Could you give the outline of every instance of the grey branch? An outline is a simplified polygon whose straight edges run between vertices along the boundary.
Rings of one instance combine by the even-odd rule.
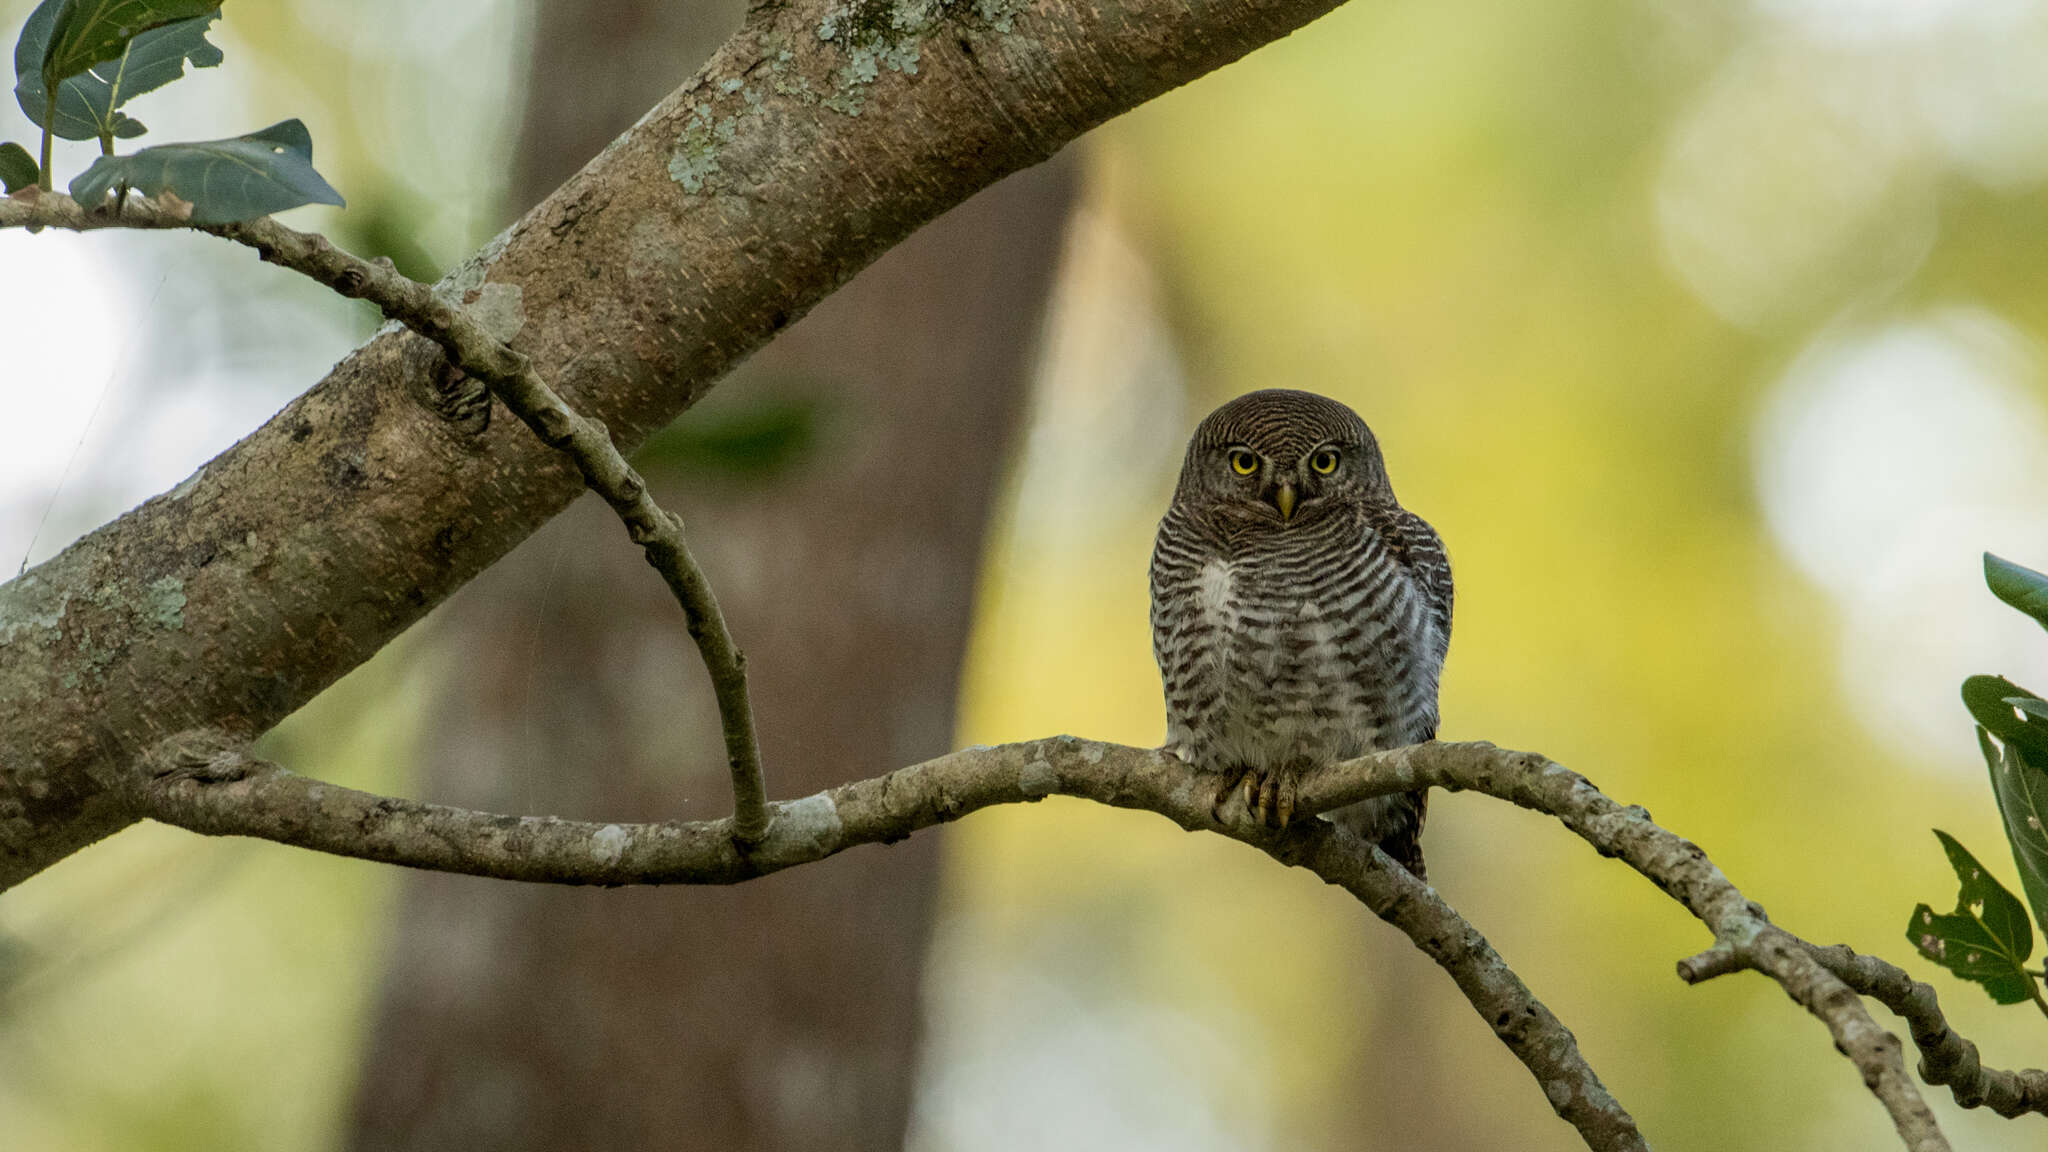
[[[1408,936],[1452,977],[1474,1008],[1536,1079],[1554,1110],[1599,1152],[1646,1149],[1632,1118],[1587,1065],[1571,1032],[1532,993],[1484,938],[1437,895],[1374,847],[1324,821],[1299,820],[1286,832],[1273,832],[1251,820],[1220,826],[1213,817],[1215,783],[1158,751],[1061,737],[995,747],[977,747],[790,802],[777,802],[765,836],[751,845],[736,842],[728,820],[626,825],[492,814],[374,795],[308,779],[243,754],[231,734],[195,731],[154,747],[129,787],[134,813],[206,834],[252,836],[346,856],[416,867],[507,879],[568,884],[730,884],[819,860],[858,845],[893,842],[986,807],[1063,795],[1160,814],[1186,829],[1220,831],[1344,888]],[[1378,776],[1379,759],[1334,768],[1318,780],[1341,779],[1352,795],[1376,795],[1397,789]],[[1467,746],[1435,745],[1419,750],[1425,763],[1441,750]]]
[[[1845,945],[1819,946],[1801,942],[1807,953],[1858,994],[1877,1000],[1906,1021],[1920,1055],[1919,1075],[1930,1084],[1949,1087],[1957,1104],[1964,1108],[1988,1107],[2001,1116],[2012,1118],[2031,1113],[2048,1116],[2048,1071],[2036,1069],[2005,1070],[1983,1067],[1976,1044],[1954,1031],[1942,1014],[1935,989],[1878,957],[1858,954]],[[1678,973],[1687,983],[1697,983],[1749,967],[1731,951],[1717,947],[1678,963]]]
[[[292,269],[344,296],[366,300],[397,321],[440,346],[452,367],[483,382],[541,441],[570,458],[587,486],[609,505],[670,588],[686,616],[686,627],[710,674],[720,715],[735,801],[732,835],[746,842],[760,839],[767,821],[765,786],[742,653],[735,646],[710,584],[686,546],[680,517],[660,508],[603,426],[577,413],[538,375],[529,359],[493,336],[483,323],[427,286],[398,273],[389,261],[363,261],[316,234],[301,233],[268,218],[201,229],[253,248],[263,260]],[[60,194],[43,194],[0,201],[0,226],[51,227],[80,231],[112,227],[159,229],[185,226],[181,216],[145,199],[114,200],[107,206],[85,207]]]

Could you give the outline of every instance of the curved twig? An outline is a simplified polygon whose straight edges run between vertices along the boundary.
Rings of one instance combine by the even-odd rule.
[[[587,486],[611,507],[682,606],[688,631],[709,671],[719,710],[735,802],[731,835],[745,844],[760,840],[768,819],[764,780],[743,655],[734,644],[711,586],[686,546],[680,518],[658,506],[602,425],[577,413],[536,373],[529,359],[495,337],[477,318],[443,298],[429,286],[399,274],[388,260],[364,261],[316,234],[301,233],[268,218],[199,229],[250,247],[264,260],[292,269],[348,297],[362,299],[442,348],[452,366],[482,381],[544,443],[572,459]],[[118,202],[118,211],[88,209],[62,194],[46,193],[0,199],[0,227],[48,227],[77,231],[117,228],[157,230],[193,227],[181,215],[139,196]]]

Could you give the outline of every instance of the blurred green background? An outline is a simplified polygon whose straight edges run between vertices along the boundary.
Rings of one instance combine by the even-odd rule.
[[[1146,621],[1145,559],[1189,429],[1211,405],[1258,386],[1310,387],[1352,403],[1379,433],[1398,493],[1447,539],[1460,587],[1441,735],[1543,750],[1697,842],[1782,925],[1880,953],[1935,984],[1954,1023],[2002,1067],[2048,1063],[2048,1021],[1992,1003],[1911,956],[1901,931],[1915,901],[1945,904],[1953,883],[1928,827],[1943,827],[2013,877],[1956,683],[1981,670],[2048,687],[2048,642],[1981,590],[1980,550],[2048,567],[2048,413],[2039,342],[2048,331],[2048,6],[2016,0],[1772,0],[1717,6],[1583,0],[1540,6],[1356,2],[1283,42],[1109,125],[1078,145],[1086,175],[1045,326],[1029,417],[989,539],[957,743],[990,743],[1062,731],[1150,745],[1163,731]],[[915,1149],[1573,1148],[1575,1140],[1446,979],[1351,900],[1238,846],[1139,815],[1061,801],[977,815],[944,834],[947,860],[911,1146]],[[12,1149],[325,1149],[340,1143],[397,877],[393,870],[135,827],[0,899],[0,1145]],[[1673,903],[1552,824],[1480,797],[1438,797],[1426,841],[1434,880],[1576,1032],[1591,1063],[1664,1150],[1880,1148],[1890,1128],[1819,1026],[1758,977],[1684,988],[1671,965],[1709,940]],[[297,114],[312,128],[321,168],[355,207],[296,218],[428,274],[466,255],[498,222],[513,110],[525,94],[530,12],[509,2],[229,5],[224,68],[136,104],[159,138],[226,136]],[[276,406],[368,330],[367,316],[192,245],[0,233],[0,270],[70,258],[145,331],[154,305],[224,298],[238,321],[147,353],[189,375],[140,386],[132,356],[64,410],[83,446],[58,492],[55,465],[0,477],[9,532],[55,506],[34,557],[174,479]],[[432,652],[402,642],[293,719],[276,738],[298,771],[400,792]],[[1961,1111],[1929,1092],[1957,1147],[2031,1147],[2038,1127]],[[110,458],[170,427],[211,429],[212,447],[125,478]],[[30,336],[28,293],[0,286],[8,344]],[[9,37],[33,4],[0,1]],[[0,136],[26,135],[10,104]]]

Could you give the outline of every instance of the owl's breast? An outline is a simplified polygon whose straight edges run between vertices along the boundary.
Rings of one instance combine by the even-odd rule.
[[[1427,635],[1420,599],[1400,573],[1353,561],[1318,566],[1282,556],[1206,560],[1191,582],[1182,698],[1194,706],[1177,711],[1169,690],[1170,738],[1182,744],[1206,768],[1339,759],[1415,740],[1433,720],[1435,674],[1424,667]]]

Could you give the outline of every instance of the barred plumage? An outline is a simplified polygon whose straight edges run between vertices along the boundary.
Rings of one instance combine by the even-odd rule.
[[[1170,750],[1204,772],[1227,773],[1223,787],[1241,783],[1249,806],[1264,820],[1283,825],[1291,815],[1295,775],[1305,767],[1433,738],[1438,723],[1437,687],[1451,626],[1452,581],[1442,542],[1427,523],[1397,504],[1373,433],[1349,407],[1312,393],[1270,389],[1234,399],[1204,419],[1191,440],[1175,497],[1160,526],[1151,566],[1153,644],[1164,682]],[[1418,876],[1425,875],[1419,842],[1426,792],[1356,804],[1331,816],[1374,840]]]

